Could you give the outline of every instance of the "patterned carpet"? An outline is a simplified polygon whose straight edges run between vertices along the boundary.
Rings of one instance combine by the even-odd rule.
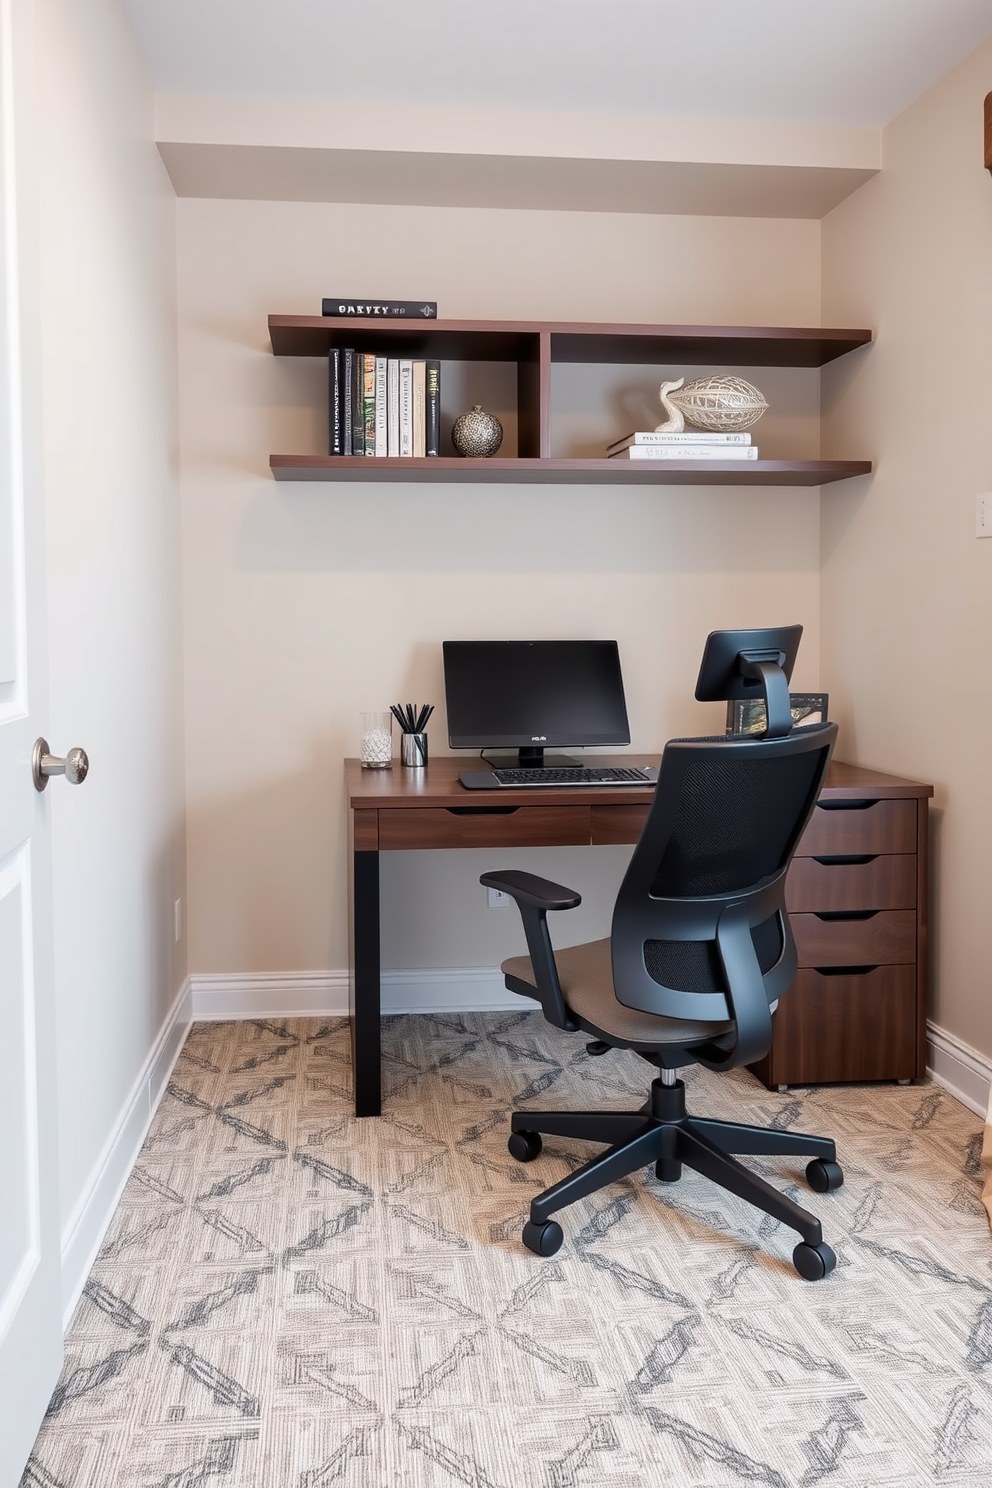
[[[614,1488],[741,1488],[954,1488],[990,1484],[992,1456],[992,1246],[981,1198],[981,1121],[935,1087],[844,1087],[769,1093],[747,1073],[686,1072],[690,1110],[835,1135],[847,1182],[837,1194],[811,1195],[799,1169],[776,1160],[749,1160],[821,1217],[839,1265],[824,1282],[804,1283],[790,1265],[794,1236],[693,1174],[663,1189],[648,1171],[561,1213],[565,1246],[549,1261],[526,1252],[518,1239],[530,1196],[594,1149],[549,1138],[537,1161],[521,1167],[505,1151],[510,1105],[636,1108],[645,1098],[650,1067],[629,1052],[589,1058],[582,1037],[554,1031],[535,1013],[391,1018],[387,1023],[387,1114],[358,1122],[349,1115],[349,1034],[343,1020],[195,1025],[89,1280],[68,1337],[65,1369],[23,1481],[25,1488]]]

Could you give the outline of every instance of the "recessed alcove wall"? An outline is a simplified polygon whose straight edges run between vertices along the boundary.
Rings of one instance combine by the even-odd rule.
[[[692,218],[582,213],[183,200],[178,203],[181,441],[185,603],[190,965],[197,974],[340,970],[347,961],[346,838],[341,759],[358,751],[358,711],[402,699],[436,702],[430,749],[447,753],[439,643],[448,637],[606,636],[620,641],[635,750],[655,750],[674,734],[720,727],[719,707],[692,701],[699,656],[707,631],[722,625],[802,621],[806,630],[795,681],[805,689],[819,686],[819,492],[816,488],[280,483],[268,471],[271,451],[322,451],[327,445],[327,367],[323,359],[272,356],[268,314],[316,314],[324,294],[435,298],[445,318],[814,326],[820,324],[818,222],[789,220]],[[519,945],[513,917],[488,911],[452,855],[418,854],[386,869],[387,966],[489,966]],[[630,395],[656,406],[658,369],[555,365],[553,388],[560,437],[573,444],[620,434]],[[750,379],[774,396],[767,429],[784,455],[815,456],[816,372],[761,368]],[[442,373],[445,422],[477,400],[507,421],[507,452],[514,452],[512,366],[452,364]],[[588,895],[612,893],[618,864],[563,848],[541,866],[564,883],[577,872]],[[242,907],[292,904],[291,934],[285,916]]]

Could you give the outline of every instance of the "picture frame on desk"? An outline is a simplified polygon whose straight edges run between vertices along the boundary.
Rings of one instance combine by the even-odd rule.
[[[728,702],[726,731],[728,735],[762,733],[766,722],[764,701],[760,699],[737,700]],[[827,722],[829,695],[818,693],[790,693],[790,702],[794,727]]]

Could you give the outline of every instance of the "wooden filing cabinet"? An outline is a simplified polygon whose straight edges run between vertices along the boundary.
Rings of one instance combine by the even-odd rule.
[[[928,801],[933,787],[835,762],[800,844],[787,879],[787,902],[799,957],[799,974],[774,1015],[772,1050],[750,1068],[769,1088],[798,1084],[915,1079],[925,1074]]]

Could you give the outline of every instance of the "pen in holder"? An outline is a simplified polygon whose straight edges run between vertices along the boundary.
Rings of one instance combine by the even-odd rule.
[[[411,768],[423,768],[427,765],[428,755],[428,742],[425,730],[427,722],[433,711],[433,705],[425,705],[418,707],[411,703],[404,706],[392,705],[390,711],[401,727],[400,750],[401,764]]]

